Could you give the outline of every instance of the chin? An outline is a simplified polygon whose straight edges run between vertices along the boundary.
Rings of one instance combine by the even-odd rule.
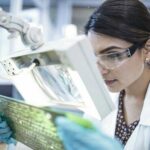
[[[108,90],[113,93],[117,93],[123,90],[123,88],[115,87],[108,87]]]

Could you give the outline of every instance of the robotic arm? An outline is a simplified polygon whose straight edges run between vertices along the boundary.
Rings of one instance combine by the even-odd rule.
[[[0,27],[5,28],[8,32],[12,33],[11,34],[12,39],[17,32],[17,34],[19,33],[21,37],[23,43],[26,45],[30,46],[31,49],[34,50],[38,48],[44,44],[44,40],[42,39],[44,39],[40,28],[30,26],[30,24],[19,18],[15,17],[8,13],[7,13],[0,8]]]

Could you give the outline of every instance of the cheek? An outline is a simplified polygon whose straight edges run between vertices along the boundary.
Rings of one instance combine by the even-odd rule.
[[[137,55],[134,56],[126,62],[119,68],[118,69],[118,73],[119,77],[118,75],[119,80],[122,85],[123,86],[124,86],[123,88],[127,87],[136,81],[142,74],[144,70],[144,62],[142,56],[137,54]]]

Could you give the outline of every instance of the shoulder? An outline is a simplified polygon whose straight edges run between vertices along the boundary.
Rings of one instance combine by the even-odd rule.
[[[149,141],[150,137],[150,126],[138,125],[134,131],[133,132],[126,145],[124,149],[127,150],[132,149],[136,149],[140,150],[142,149],[146,150],[150,150],[150,139]]]
[[[150,106],[150,83],[146,93],[144,102],[141,114],[140,119],[140,123],[141,125],[150,126],[150,116],[149,118],[150,114],[150,108],[149,110]]]

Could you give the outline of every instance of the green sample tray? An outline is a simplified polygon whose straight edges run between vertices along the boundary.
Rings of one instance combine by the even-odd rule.
[[[26,145],[34,150],[64,150],[63,144],[62,143],[57,134],[57,130],[55,126],[54,120],[56,116],[63,114],[58,111],[54,110],[48,107],[41,108],[33,106],[26,104],[21,101],[18,101],[14,99],[8,97],[0,96],[0,111],[1,115],[3,115],[12,131],[13,131],[13,138],[22,143]]]

